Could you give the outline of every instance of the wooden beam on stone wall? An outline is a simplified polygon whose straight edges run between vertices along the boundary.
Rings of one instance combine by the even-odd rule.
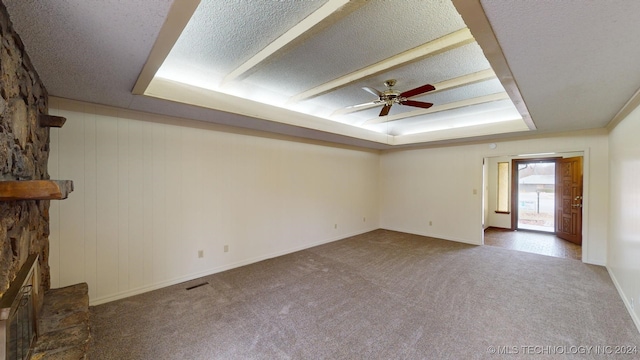
[[[67,119],[63,117],[44,114],[40,114],[39,117],[39,125],[42,127],[55,127],[59,128],[63,126]]]
[[[10,181],[0,181],[0,201],[35,200],[59,200],[66,199],[69,193],[73,191],[73,182],[70,180],[14,180]]]

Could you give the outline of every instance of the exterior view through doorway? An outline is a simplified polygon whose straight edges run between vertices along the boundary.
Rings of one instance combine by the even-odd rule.
[[[515,159],[512,166],[514,179],[512,188],[514,191],[513,198],[516,204],[512,207],[515,217],[514,222],[516,230],[531,230],[555,233],[555,226],[554,222],[555,214],[555,159],[542,159],[538,160],[522,159]]]

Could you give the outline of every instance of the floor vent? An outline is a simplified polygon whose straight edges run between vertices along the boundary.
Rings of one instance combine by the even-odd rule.
[[[190,290],[206,285],[210,284],[207,282],[205,282],[203,283],[191,286],[186,288],[186,290]]]

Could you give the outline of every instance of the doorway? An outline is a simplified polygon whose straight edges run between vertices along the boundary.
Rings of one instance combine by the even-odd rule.
[[[555,233],[555,209],[556,199],[555,195],[556,183],[556,159],[552,158],[545,159],[514,159],[512,167],[512,207],[513,211],[512,220],[512,230],[530,230]]]
[[[483,244],[502,247],[517,250],[581,260],[582,251],[582,187],[583,177],[582,166],[584,152],[575,152],[539,154],[546,157],[526,155],[507,155],[485,158],[483,170],[484,185],[483,204]],[[514,187],[514,177],[518,185]],[[521,187],[523,195],[518,194]]]

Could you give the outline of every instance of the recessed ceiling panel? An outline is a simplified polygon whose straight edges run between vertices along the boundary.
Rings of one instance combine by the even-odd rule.
[[[478,97],[490,94],[498,93],[505,91],[499,80],[494,79],[458,88],[432,94],[427,93],[423,96],[418,96],[411,99],[438,104],[440,105],[462,100]],[[406,106],[403,108],[411,108]]]
[[[336,90],[305,101],[303,102],[314,102],[328,108],[344,107],[371,101],[375,98],[369,93],[362,90],[364,86],[373,87],[381,91],[385,89],[384,82],[390,79],[396,79],[397,83],[395,87],[399,90],[404,91],[426,84],[435,84],[446,80],[487,69],[490,69],[490,65],[484,56],[481,49],[475,42],[417,62],[413,62],[405,66],[388,71],[350,84]]]
[[[277,122],[283,108],[292,111],[291,116],[281,121],[307,127],[344,131],[348,125],[361,130],[371,138],[370,131],[396,136],[434,129],[433,121],[450,122],[452,127],[473,126],[495,122],[501,119],[517,120],[513,106],[506,110],[498,104],[488,105],[484,103],[501,101],[509,103],[507,95],[456,9],[450,1],[405,0],[401,1],[362,1],[330,0],[319,2],[231,2],[223,6],[214,0],[203,0],[164,62],[157,76],[171,81],[154,82],[153,91],[146,94],[171,100],[177,90],[164,88],[174,81],[230,95],[207,101],[212,92],[202,92],[192,104],[257,116]],[[407,99],[399,94],[426,84],[436,85],[436,91],[416,94]],[[259,103],[274,106],[273,113],[260,106],[262,112],[256,113],[245,108]],[[407,100],[433,103],[433,108],[427,109],[403,104]],[[378,116],[385,103],[392,104],[388,117]],[[396,79],[394,86],[385,86],[385,80]],[[499,114],[492,119],[488,113]],[[376,89],[367,92],[363,87]],[[501,95],[488,99],[483,97]]]
[[[404,1],[368,1],[365,5],[301,45],[261,68],[246,79],[249,83],[266,86],[276,92],[292,95],[367,66],[446,35],[466,27],[450,1],[402,0]]]
[[[422,116],[409,118],[402,120],[370,125],[363,125],[364,128],[397,136],[410,135],[421,133],[472,126],[488,124],[495,124],[515,120],[519,118],[520,116],[517,110],[509,100],[505,100],[475,105],[445,112],[440,112]]]
[[[168,79],[186,78],[203,83],[209,83],[213,86],[217,86],[224,76],[265,47],[296,24],[323,5],[326,1],[221,1],[203,0],[184,30],[157,75]]]
[[[437,93],[432,95],[427,94],[423,96],[418,96],[411,99],[414,100],[432,103],[435,107],[442,106],[452,103],[481,97],[492,94],[501,93],[505,91],[501,84],[497,79],[493,79],[462,87]],[[338,116],[334,118],[336,120],[353,124],[360,124],[379,115],[382,105],[373,108],[353,113],[346,116]],[[400,115],[416,111],[416,107],[409,106],[398,104],[394,104],[390,110],[389,115]],[[462,115],[470,110],[469,106],[456,109],[455,115]]]

